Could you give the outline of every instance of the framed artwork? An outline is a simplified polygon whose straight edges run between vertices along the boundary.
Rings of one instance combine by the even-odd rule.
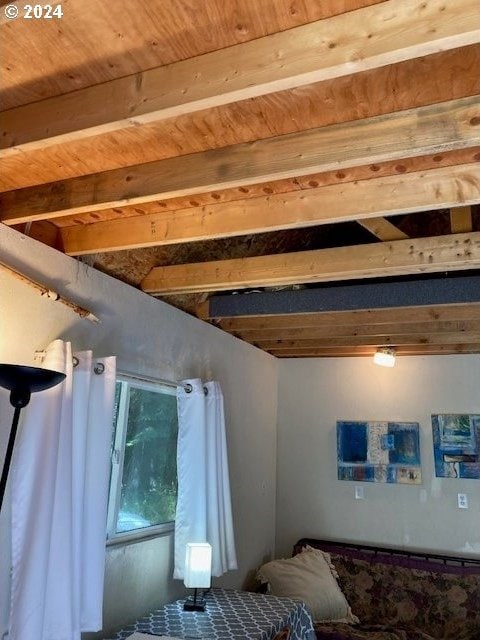
[[[432,419],[433,441],[435,465],[435,472],[437,477],[480,479],[480,415],[462,414],[433,414]]]
[[[338,479],[342,480],[410,484],[421,484],[419,423],[402,422],[355,421],[337,421],[337,457]]]

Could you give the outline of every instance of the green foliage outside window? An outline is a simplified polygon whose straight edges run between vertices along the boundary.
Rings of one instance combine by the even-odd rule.
[[[119,533],[156,525],[173,521],[175,516],[177,493],[177,472],[176,459],[178,426],[176,396],[161,390],[151,390],[135,386],[120,381],[117,385],[117,391],[115,412],[117,424],[125,421],[122,411],[121,393],[128,393],[128,404],[124,403],[124,407],[128,406],[120,499],[115,531]]]

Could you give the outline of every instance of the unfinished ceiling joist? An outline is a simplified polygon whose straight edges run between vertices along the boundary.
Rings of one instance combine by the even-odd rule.
[[[480,106],[478,95],[443,103],[267,139],[160,161],[3,193],[0,198],[1,214],[0,220],[8,224],[16,224],[32,220],[51,219],[75,213],[94,211],[121,205],[139,203],[232,187],[372,163],[478,146],[480,142]]]
[[[326,337],[311,339],[285,340],[281,339],[269,340],[256,340],[255,344],[265,350],[272,350],[281,351],[290,349],[334,347],[375,346],[382,345],[386,346],[413,345],[452,345],[465,343],[470,344],[478,343],[480,349],[480,332],[451,332],[453,333],[425,334],[384,334],[376,336],[370,336]]]
[[[448,4],[441,0],[388,0],[380,5],[369,6],[200,56],[153,69],[98,85],[9,110],[3,114],[0,141],[2,155],[45,148],[51,145],[124,129],[238,101],[338,77],[480,42],[479,11],[477,0],[457,0]]]
[[[333,326],[326,326],[291,328],[268,328],[237,331],[236,335],[249,342],[260,344],[265,341],[289,341],[312,340],[332,338],[333,342],[338,338],[375,338],[378,345],[379,339],[385,336],[391,336],[391,342],[395,343],[393,336],[403,339],[403,336],[433,336],[434,340],[439,335],[454,335],[463,337],[474,334],[480,335],[480,315],[477,309],[477,319],[467,321],[437,321],[433,320],[420,322],[405,322],[397,320],[379,325],[373,322],[367,325],[357,324],[343,325],[339,323]],[[474,342],[473,338],[465,341]]]
[[[383,241],[389,241],[407,239],[409,236],[387,219],[382,217],[376,217],[372,218],[358,219],[359,224],[379,239]]]
[[[404,239],[409,237],[386,220],[376,216],[452,207],[459,203],[480,203],[480,162],[461,165],[340,184],[329,185],[306,190],[191,208],[62,228],[60,232],[64,250],[69,256],[131,248],[137,248],[226,237],[284,229],[303,227],[365,218],[361,223],[384,240]]]
[[[199,207],[209,207],[213,204],[225,204],[234,201],[256,198],[297,191],[307,192],[313,188],[337,184],[342,184],[414,172],[428,171],[439,168],[480,163],[480,145],[469,148],[408,158],[352,167],[339,170],[334,170],[264,183],[256,183],[243,187],[227,189],[217,189],[213,192],[190,196],[157,201],[142,205],[136,205],[62,217],[50,222],[58,228],[82,225],[88,225],[103,221],[114,220],[121,218],[132,218],[177,210]]]
[[[310,85],[300,90],[286,91],[171,119],[157,124],[138,126],[134,129],[105,134],[83,140],[72,141],[44,149],[15,154],[3,159],[0,177],[0,190],[7,191],[159,160],[178,155],[184,155],[294,132],[303,129],[308,129],[375,116],[471,96],[480,93],[480,76],[476,72],[480,65],[480,43],[409,61]],[[341,10],[344,5],[336,0],[326,0],[320,4],[314,4],[316,11]],[[351,5],[376,2],[380,0],[348,0]],[[255,3],[263,0],[251,0]]]
[[[181,294],[191,292],[205,292],[308,283],[438,272],[450,270],[472,269],[480,266],[480,231],[467,234],[460,234],[336,248],[201,263],[156,267],[143,279],[141,286],[144,291],[156,295]]]
[[[291,313],[274,315],[227,316],[222,318],[212,318],[216,325],[229,332],[242,335],[252,333],[275,332],[282,333],[292,330],[297,331],[305,329],[321,330],[352,331],[358,326],[358,331],[373,331],[384,332],[384,326],[400,325],[406,328],[414,326],[429,325],[435,327],[451,324],[464,327],[480,321],[480,302],[472,302],[465,304],[425,304],[417,306],[401,306],[386,308],[376,308],[347,311],[324,311],[303,313],[291,310]],[[355,290],[362,288],[357,285],[350,285],[353,295]],[[214,301],[222,296],[212,296],[206,303]],[[321,294],[322,289],[312,289],[308,291]],[[411,284],[407,283],[385,283],[385,288],[394,284]],[[347,289],[341,286],[331,288],[334,290]],[[442,281],[423,281],[433,284]],[[373,285],[364,285],[367,289]],[[363,304],[368,305],[368,298]],[[267,294],[258,294],[262,297]]]
[[[290,358],[297,357],[301,358],[312,357],[363,357],[372,356],[378,348],[370,346],[355,347],[341,347],[297,348],[278,350],[271,350],[270,353],[275,356],[281,358]],[[455,354],[475,354],[480,353],[480,343],[465,344],[461,343],[452,345],[414,345],[400,346],[395,349],[396,356],[448,355]]]

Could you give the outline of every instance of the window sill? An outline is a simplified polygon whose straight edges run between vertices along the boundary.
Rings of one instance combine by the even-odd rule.
[[[164,524],[154,527],[150,527],[145,529],[137,530],[122,534],[118,534],[113,537],[107,539],[106,544],[107,548],[115,546],[132,544],[147,541],[159,537],[160,537],[174,533],[174,522]]]

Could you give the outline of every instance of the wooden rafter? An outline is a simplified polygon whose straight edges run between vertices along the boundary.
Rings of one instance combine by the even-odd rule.
[[[480,146],[437,154],[408,158],[336,170],[256,184],[250,184],[246,187],[226,189],[217,189],[213,192],[152,202],[141,206],[135,205],[64,217],[55,219],[54,224],[59,227],[95,224],[100,221],[123,219],[195,207],[209,207],[213,204],[225,204],[234,201],[268,196],[296,191],[303,191],[309,193],[309,189],[336,184],[341,184],[415,172],[428,171],[433,169],[478,163],[480,159]]]
[[[480,266],[480,232],[372,244],[283,254],[154,268],[142,281],[142,289],[148,293],[164,295],[192,292],[217,291],[302,283],[309,283],[412,274],[468,269]]]
[[[376,350],[375,346],[343,347],[295,348],[275,351],[277,350],[273,349],[269,352],[279,358],[287,358],[298,357],[302,358],[309,357],[360,357],[373,356]],[[463,343],[448,345],[412,345],[400,346],[395,349],[397,356],[439,355],[460,354],[475,354],[480,353],[480,342],[468,344]]]
[[[286,91],[171,119],[154,125],[145,125],[126,130],[53,146],[46,149],[11,155],[3,159],[0,177],[0,190],[6,191],[144,163],[203,151],[295,132],[304,129],[311,129],[443,102],[470,96],[480,93],[480,76],[475,73],[480,64],[480,43],[417,59],[304,87],[301,91],[297,90]],[[317,2],[315,11],[334,6],[340,8],[339,0],[323,0],[320,8]],[[347,0],[350,6],[373,1],[369,0]],[[254,3],[264,4],[264,0],[250,0]],[[322,109],[313,107],[321,103]]]
[[[480,202],[480,163],[471,164],[347,183],[324,186],[301,191],[174,211],[62,228],[61,235],[65,252],[70,255],[79,255],[103,251],[154,246],[224,237],[352,220],[365,217],[361,222],[366,228],[371,221],[379,236],[379,228],[384,230],[383,240],[403,239],[407,236],[383,218],[375,216],[418,211],[440,209],[464,202]],[[385,236],[391,226],[390,237]]]
[[[376,237],[383,241],[389,241],[407,239],[409,236],[391,222],[383,217],[377,218],[368,218],[361,220],[357,220],[361,226],[368,230]]]
[[[41,219],[50,219],[74,213],[98,210],[118,205],[149,201],[243,185],[333,169],[476,146],[480,144],[480,106],[477,96],[440,104],[272,138],[249,144],[244,144],[146,164],[19,190],[2,194],[0,204],[4,212],[0,220],[11,225]]]
[[[238,101],[374,68],[479,42],[480,38],[478,3],[474,0],[458,0],[454,3],[445,4],[444,0],[388,0],[381,5],[363,8],[214,52],[147,71],[30,105],[15,108],[4,113],[0,139],[3,156],[23,150],[44,148],[53,144],[120,130]],[[358,29],[359,23],[367,27]]]
[[[328,330],[332,328],[340,330],[348,330],[354,327],[370,327],[375,331],[377,327],[380,332],[384,332],[383,327],[387,325],[400,324],[404,326],[424,324],[435,326],[453,323],[467,325],[472,322],[480,321],[480,303],[468,303],[468,304],[434,305],[407,307],[387,308],[383,309],[310,313],[296,313],[268,316],[245,316],[217,319],[218,326],[226,331],[238,334],[253,332],[275,331],[282,332],[292,330],[300,330],[306,328]]]
[[[256,345],[265,350],[274,350],[278,351],[288,349],[333,347],[376,346],[424,345],[459,344],[465,343],[469,344],[480,343],[480,331],[464,333],[460,332],[431,334],[386,334],[375,336],[324,337],[311,339],[285,340],[281,339],[269,340],[260,340],[254,341]]]
[[[247,330],[237,331],[236,335],[247,341],[257,343],[276,340],[285,341],[310,339],[309,340],[328,338],[374,338],[379,339],[386,335],[399,337],[404,336],[416,336],[429,335],[437,337],[438,334],[463,336],[474,333],[480,334],[480,316],[473,320],[460,322],[454,321],[401,322],[395,321],[378,325],[374,322],[364,325],[355,324],[351,325],[341,325],[297,328],[291,329],[266,328],[261,330]]]

